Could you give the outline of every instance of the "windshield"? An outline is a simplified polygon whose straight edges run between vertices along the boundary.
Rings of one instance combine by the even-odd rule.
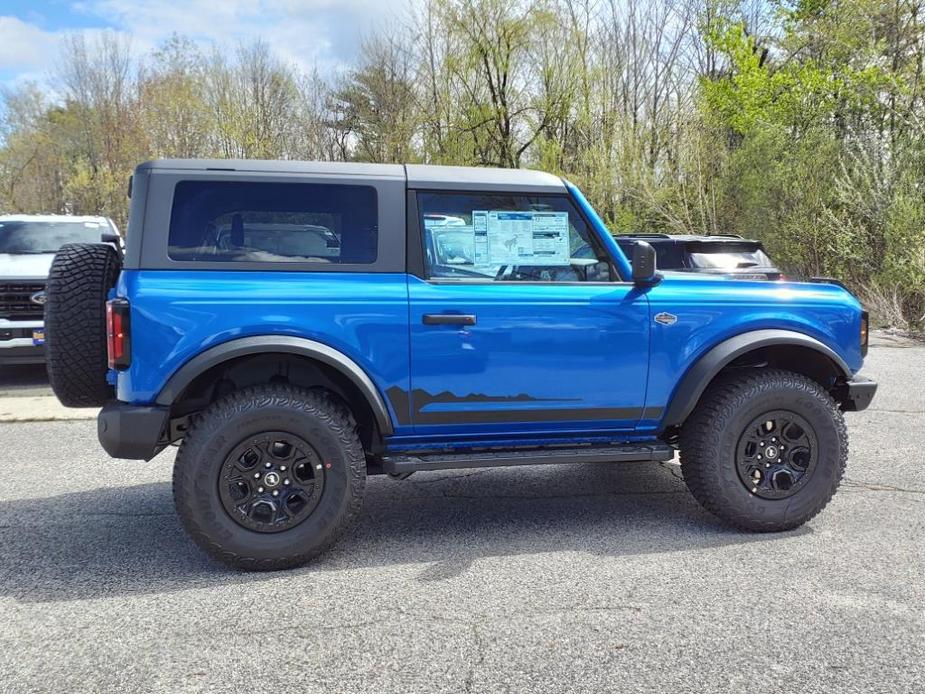
[[[690,254],[691,263],[695,268],[728,270],[752,267],[773,267],[773,263],[767,254],[759,248],[730,252],[694,252]]]
[[[78,242],[100,242],[102,230],[100,223],[65,221],[58,222],[34,221],[0,221],[0,253],[21,254],[55,253],[63,244]]]

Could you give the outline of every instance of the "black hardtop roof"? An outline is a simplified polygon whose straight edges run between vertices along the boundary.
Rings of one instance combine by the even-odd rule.
[[[386,164],[351,162],[321,162],[286,160],[162,159],[144,162],[135,169],[139,172],[156,171],[172,172],[195,171],[232,171],[261,173],[304,174],[379,179],[405,179],[410,188],[446,190],[467,190],[562,193],[566,190],[564,182],[557,176],[537,170],[425,165],[419,164]]]

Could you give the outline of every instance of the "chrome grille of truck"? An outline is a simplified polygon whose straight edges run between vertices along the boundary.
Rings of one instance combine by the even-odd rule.
[[[43,306],[34,302],[32,296],[45,289],[45,284],[41,282],[0,282],[0,318],[6,318],[12,320],[43,320]]]

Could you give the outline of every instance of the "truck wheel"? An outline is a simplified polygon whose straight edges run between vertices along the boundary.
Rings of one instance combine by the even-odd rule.
[[[52,389],[63,405],[70,407],[100,407],[114,397],[114,388],[105,381],[108,367],[105,310],[108,292],[116,283],[123,262],[116,250],[107,244],[84,244],[65,244],[56,254],[51,266],[47,286],[47,301],[45,307],[46,353],[47,371]]]
[[[366,463],[355,420],[340,403],[323,391],[309,391],[286,385],[257,386],[236,392],[212,404],[194,423],[177,453],[173,477],[174,501],[181,520],[195,542],[212,557],[235,568],[251,570],[276,570],[302,565],[332,546],[359,518],[366,481]]]
[[[784,531],[800,526],[822,510],[837,490],[845,468],[848,450],[847,432],[842,415],[833,400],[819,384],[799,374],[780,370],[762,370],[730,375],[711,385],[701,399],[697,409],[683,426],[680,440],[682,473],[688,487],[697,500],[713,514],[743,529],[760,532]]]

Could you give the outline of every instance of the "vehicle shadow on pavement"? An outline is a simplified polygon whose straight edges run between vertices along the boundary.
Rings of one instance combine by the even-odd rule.
[[[0,366],[0,395],[7,394],[6,391],[25,390],[37,390],[50,391],[46,368],[44,364],[36,365],[12,365]]]
[[[358,527],[328,554],[292,575],[420,563],[419,582],[459,579],[478,559],[557,552],[580,552],[613,557],[695,551],[722,546],[771,541],[812,531],[805,529],[773,536],[735,532],[702,510],[690,496],[673,467],[634,464],[587,464],[421,474],[401,482],[379,477],[369,479],[365,510]],[[115,594],[153,594],[263,580],[280,574],[238,573],[211,562],[188,539],[175,516],[168,482],[109,488],[52,497],[0,502],[0,594],[25,602],[81,600]]]

